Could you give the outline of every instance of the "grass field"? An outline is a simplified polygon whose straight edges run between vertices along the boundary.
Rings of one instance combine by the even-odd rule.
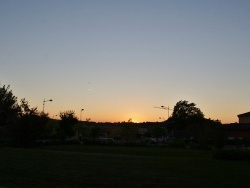
[[[242,161],[224,161],[212,159],[212,151],[205,151],[182,149],[175,149],[152,147],[126,147],[94,146],[67,145],[63,146],[48,146],[37,149],[7,148],[0,148],[0,187],[176,187],[246,187],[250,187],[250,162]]]

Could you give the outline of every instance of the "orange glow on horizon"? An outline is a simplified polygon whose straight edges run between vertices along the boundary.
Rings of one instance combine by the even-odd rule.
[[[82,121],[86,121],[86,119],[90,119],[90,121],[95,122],[126,122],[130,121],[134,123],[153,122],[157,122],[162,121],[168,119],[159,119],[159,115],[158,117],[157,114],[153,114],[150,116],[141,116],[137,114],[135,115],[130,115],[132,114],[126,115],[121,115],[117,114],[116,116],[105,114],[92,114],[86,113],[84,114],[83,114],[81,119]],[[209,118],[215,120],[219,119],[223,124],[239,122],[236,114],[235,117],[222,116],[220,120],[220,118],[206,117],[205,115],[205,118]],[[56,119],[60,119],[59,114],[60,113],[56,113],[46,112],[48,113],[50,118]],[[80,114],[76,113],[75,112],[76,117],[80,120]]]
[[[120,107],[116,105],[104,105],[106,106],[101,108],[93,103],[93,105],[81,105],[73,104],[68,107],[68,104],[57,106],[55,99],[55,102],[47,103],[45,109],[45,113],[48,113],[50,118],[60,119],[59,114],[61,112],[69,110],[73,110],[76,116],[80,121],[80,116],[82,121],[86,121],[86,119],[90,119],[90,121],[95,122],[126,122],[130,121],[135,123],[148,122],[158,122],[167,120],[168,116],[168,112],[165,110],[159,110],[154,108],[150,105],[135,105],[137,106],[132,105],[128,106],[124,105]],[[209,118],[215,120],[220,120],[223,124],[239,122],[237,116],[240,112],[244,112],[243,110],[239,112],[234,112],[233,115],[228,113],[225,109],[223,112],[209,109],[206,104],[202,106],[197,105],[205,115],[205,118]],[[41,111],[42,109],[42,105],[39,109]],[[83,107],[84,111],[80,112]],[[170,112],[169,115],[170,117],[172,112]],[[203,110],[206,109],[207,111]]]

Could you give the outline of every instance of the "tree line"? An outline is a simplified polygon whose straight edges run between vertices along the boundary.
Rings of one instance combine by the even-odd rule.
[[[206,119],[202,111],[193,103],[184,100],[178,101],[174,107],[172,115],[165,122],[148,122],[136,124],[131,122],[111,123],[79,122],[73,110],[61,112],[59,113],[60,120],[54,120],[50,119],[47,113],[38,111],[37,107],[30,107],[26,99],[22,99],[18,102],[17,98],[13,93],[9,86],[4,86],[0,88],[0,144],[4,144],[8,143],[11,145],[24,147],[35,146],[39,141],[42,142],[47,139],[55,139],[60,140],[60,143],[64,143],[67,139],[75,136],[78,141],[82,141],[87,138],[93,140],[99,137],[103,134],[107,134],[105,136],[110,136],[118,140],[122,140],[129,142],[140,139],[154,138],[159,141],[162,138],[180,142],[181,141],[185,142],[188,140],[198,143],[199,147],[205,148],[212,144],[220,147],[223,143],[223,136],[220,128],[221,124],[219,120]],[[138,128],[144,128],[148,131],[141,133],[138,132]]]
[[[36,145],[37,141],[45,139],[46,135],[48,135],[48,131],[51,131],[48,126],[49,118],[48,114],[43,112],[38,111],[37,107],[30,107],[30,106],[25,98],[21,99],[19,103],[17,98],[10,89],[10,86],[5,86],[0,87],[0,140],[3,144],[7,142],[15,146],[32,146]],[[72,136],[74,134],[73,127],[78,121],[75,115],[74,111],[64,111],[59,114],[61,120],[58,127],[56,131],[59,138],[63,140],[68,136]]]

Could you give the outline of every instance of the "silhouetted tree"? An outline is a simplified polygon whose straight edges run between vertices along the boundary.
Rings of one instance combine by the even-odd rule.
[[[181,101],[177,102],[173,110],[172,116],[168,119],[168,122],[174,122],[175,128],[180,129],[185,129],[188,125],[193,124],[199,124],[202,119],[204,119],[204,115],[199,108],[196,107],[195,103],[188,103],[190,102],[183,100],[185,101]]]
[[[200,118],[204,118],[204,115],[199,108],[197,108],[195,103],[188,103],[190,102],[183,100],[185,101],[181,101],[177,102],[174,108],[172,115],[172,119],[175,120],[179,121],[180,120],[190,120]]]
[[[74,130],[74,126],[78,123],[78,120],[76,116],[75,117],[75,112],[73,111],[63,111],[65,112],[60,112],[59,117],[60,115],[61,120],[59,128],[59,135],[64,142],[67,137],[69,137],[74,136],[75,132]]]
[[[20,107],[19,115],[21,116],[38,114],[38,112],[37,107],[34,107],[30,108],[30,106],[26,100],[25,98],[21,99],[20,104],[19,108]]]
[[[14,123],[18,116],[19,111],[20,113],[20,108],[17,102],[17,97],[15,97],[10,89],[10,86],[7,86],[6,88],[5,84],[3,87],[0,87],[0,126],[4,126],[9,125]]]
[[[34,146],[39,139],[42,140],[45,132],[45,127],[48,121],[48,115],[43,113],[39,113],[36,107],[30,108],[29,104],[28,103],[25,99],[21,99],[20,109],[18,121],[16,123],[11,129],[11,135],[12,135],[15,142],[15,145],[22,146]]]
[[[202,148],[206,148],[210,146],[211,145],[217,145],[219,146],[223,144],[220,136],[222,135],[219,128],[221,125],[220,121],[216,120],[216,121],[209,119],[204,118],[204,115],[200,109],[196,107],[197,106],[193,103],[189,103],[188,101],[181,101],[177,102],[174,108],[172,116],[170,117],[166,123],[168,127],[171,132],[178,132],[179,130],[184,131],[183,133],[189,136],[188,140],[190,137],[194,138],[197,143],[197,147]]]
[[[0,87],[0,142],[4,143],[5,141],[9,140],[10,136],[10,128],[16,123],[18,116],[18,114],[20,110],[19,106],[17,102],[17,97],[15,97],[10,89],[10,86],[8,86],[2,85],[4,86]]]

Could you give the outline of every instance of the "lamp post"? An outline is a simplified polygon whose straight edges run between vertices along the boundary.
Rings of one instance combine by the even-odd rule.
[[[50,102],[54,101],[52,99],[48,100],[45,100],[44,98],[43,103],[43,115],[44,113],[45,103],[49,101]]]
[[[168,110],[168,119],[169,117],[169,110],[173,110],[169,108],[169,105],[168,107],[162,106],[161,106],[162,109]]]
[[[81,109],[80,114],[80,120],[81,122],[82,115],[82,111],[84,111],[84,109]]]
[[[154,107],[156,108],[165,109],[163,110],[168,110],[168,119],[169,117],[169,110],[173,110],[169,108],[169,105],[168,107],[162,106],[160,107]]]

